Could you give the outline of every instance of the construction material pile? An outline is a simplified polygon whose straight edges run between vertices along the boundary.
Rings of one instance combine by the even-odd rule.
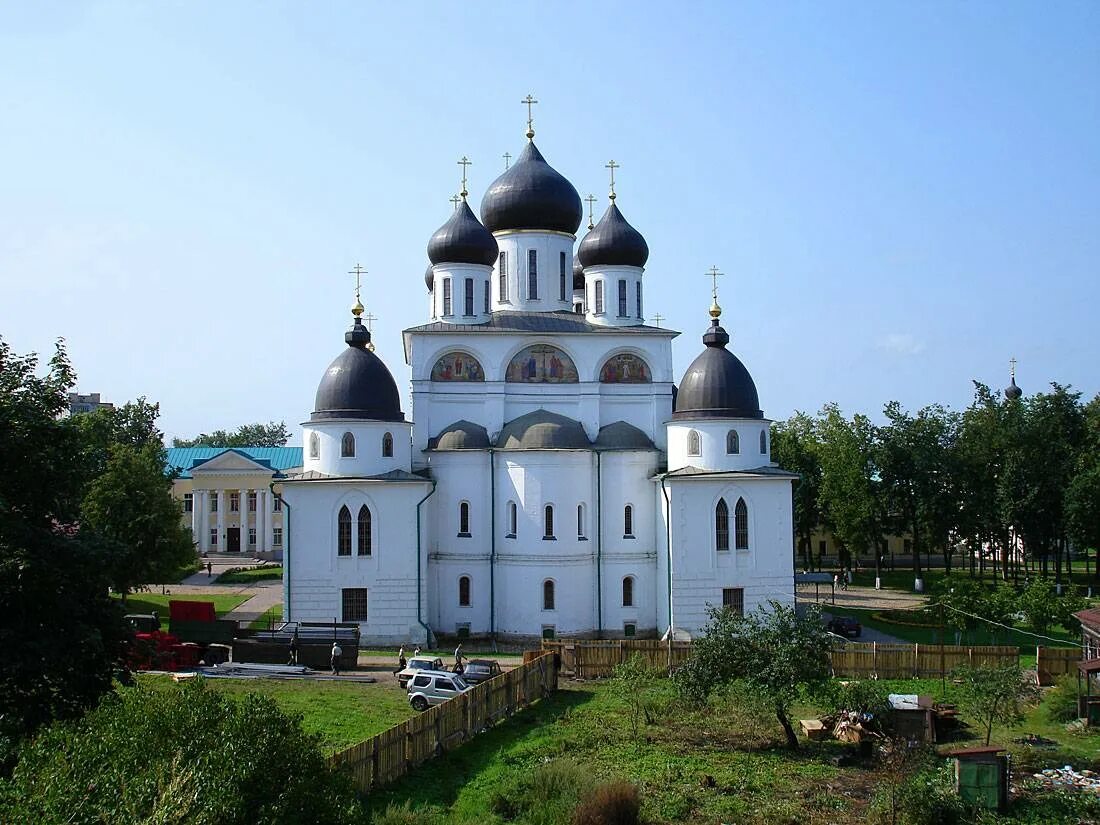
[[[1075,771],[1071,766],[1067,765],[1062,768],[1045,769],[1040,772],[1033,774],[1033,778],[1039,781],[1043,787],[1053,789],[1075,789],[1095,794],[1100,795],[1100,774],[1090,770]]]

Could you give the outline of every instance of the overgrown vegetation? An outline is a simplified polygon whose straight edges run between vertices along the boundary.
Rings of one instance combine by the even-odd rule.
[[[281,565],[262,565],[257,567],[245,568],[231,568],[221,573],[215,581],[218,584],[251,584],[259,581],[274,580],[281,580],[283,576],[283,569]]]

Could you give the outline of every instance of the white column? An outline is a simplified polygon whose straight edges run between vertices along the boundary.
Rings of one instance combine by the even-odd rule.
[[[226,541],[225,534],[226,513],[228,506],[228,497],[226,489],[219,489],[217,492],[217,521],[218,539],[217,548],[218,552],[225,552],[226,548],[225,545]]]
[[[275,549],[273,544],[274,498],[274,493],[267,492],[265,500],[265,515],[264,519],[265,539],[265,547],[272,552]]]
[[[201,543],[201,521],[200,498],[200,491],[194,488],[191,490],[192,499],[191,527],[193,536],[193,540],[197,543]]]
[[[265,541],[266,527],[265,522],[266,518],[265,505],[265,499],[266,497],[264,489],[257,489],[256,530],[257,535],[256,552],[264,552],[268,549]]]
[[[250,491],[246,488],[241,488],[239,492],[240,500],[240,522],[242,553],[249,554],[252,547],[249,543],[248,526],[248,500]]]

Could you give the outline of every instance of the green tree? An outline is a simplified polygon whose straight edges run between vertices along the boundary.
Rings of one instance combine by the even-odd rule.
[[[614,668],[612,680],[616,693],[622,697],[628,705],[631,728],[634,740],[638,740],[640,721],[651,725],[655,720],[657,673],[648,666],[642,656],[634,654]]]
[[[985,744],[989,746],[993,724],[997,723],[1010,726],[1022,721],[1027,702],[1034,696],[1034,689],[1024,676],[1017,662],[1008,665],[968,667],[958,669],[954,675],[960,683],[959,704],[964,712],[978,722],[985,734]]]
[[[783,729],[789,748],[798,749],[798,741],[790,720],[790,710],[800,691],[820,688],[830,677],[828,634],[816,609],[811,607],[801,618],[791,607],[773,601],[744,616],[725,609],[712,609],[702,636],[694,641],[691,657],[674,675],[678,688],[685,697],[694,701],[704,701],[711,693],[726,688],[736,681],[741,681],[747,689],[769,705]]]
[[[799,411],[787,421],[773,424],[771,438],[771,455],[782,469],[799,474],[800,478],[795,482],[793,492],[793,523],[798,545],[803,555],[803,567],[808,570],[813,570],[811,541],[813,532],[823,520],[819,502],[822,479],[822,469],[819,456],[820,446],[814,420]]]
[[[1079,550],[1086,554],[1090,548],[1098,554],[1093,574],[1100,580],[1100,395],[1096,395],[1083,409],[1083,434],[1074,472],[1065,494],[1065,509],[1067,532]]]
[[[113,588],[124,596],[138,585],[155,582],[175,581],[183,569],[196,559],[191,531],[183,525],[180,503],[171,496],[172,481],[165,471],[163,448],[149,444],[139,448],[121,442],[112,448],[104,471],[90,484],[82,506],[82,523],[94,529],[108,552],[110,580]]]
[[[1061,597],[1048,579],[1036,578],[1017,596],[1016,605],[1018,611],[1023,614],[1025,626],[1031,631],[1038,634],[1046,634],[1054,625],[1060,625],[1072,630],[1077,629],[1077,621],[1073,617],[1073,613],[1084,609],[1086,605],[1083,599],[1070,587]]]
[[[976,580],[958,576],[939,580],[933,588],[931,610],[942,613],[944,624],[960,635],[965,633],[968,641],[973,631],[983,624],[979,618],[986,606],[987,588]]]
[[[284,447],[291,436],[285,422],[270,422],[266,424],[256,423],[243,425],[232,431],[217,430],[209,434],[203,433],[191,439],[173,438],[173,447],[209,446],[214,447]]]

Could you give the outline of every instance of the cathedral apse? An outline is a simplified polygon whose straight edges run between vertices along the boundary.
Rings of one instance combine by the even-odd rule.
[[[519,383],[575,383],[579,381],[577,370],[571,358],[559,349],[549,345],[534,345],[521,350],[508,364],[505,381]]]

